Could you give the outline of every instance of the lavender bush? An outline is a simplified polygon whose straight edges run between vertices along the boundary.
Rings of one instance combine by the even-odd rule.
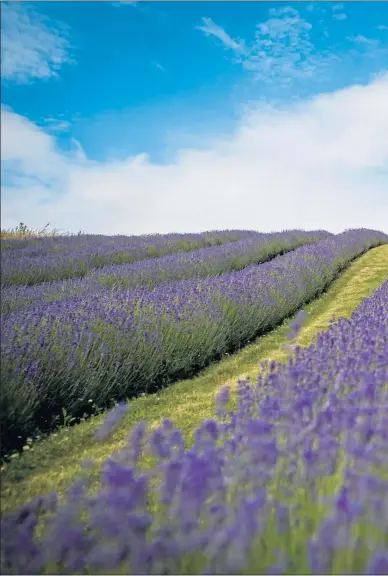
[[[18,436],[24,437],[53,427],[63,408],[71,418],[82,416],[91,399],[99,408],[146,391],[151,392],[175,380],[191,376],[222,354],[233,351],[265,330],[271,329],[310,300],[318,295],[351,260],[373,246],[387,242],[388,235],[367,230],[353,230],[295,250],[267,263],[211,278],[196,278],[165,283],[153,289],[117,290],[75,296],[64,301],[40,304],[8,314],[3,321],[1,340],[1,370],[2,398],[0,420],[3,431],[3,448],[14,445]]]
[[[256,385],[239,381],[235,408],[227,389],[221,390],[216,403],[217,419],[205,421],[197,428],[193,445],[187,448],[181,431],[166,419],[159,428],[148,434],[144,421],[133,427],[126,448],[104,461],[99,490],[89,494],[87,472],[70,488],[65,503],[59,504],[54,494],[36,499],[3,520],[1,528],[1,569],[6,574],[74,573],[171,574],[263,574],[386,574],[388,564],[388,279],[371,297],[364,300],[349,320],[343,319],[334,323],[307,349],[296,348],[296,355],[285,364],[264,364]],[[120,405],[103,425],[103,437],[126,410]],[[153,455],[154,465],[146,469],[141,465],[144,452]]]
[[[316,242],[331,235],[322,231],[310,232],[295,230],[278,233],[258,234],[249,236],[243,239],[218,246],[198,249],[188,252],[181,251],[156,258],[150,258],[130,264],[107,266],[91,271],[82,278],[78,278],[27,286],[15,285],[3,288],[1,302],[1,311],[3,315],[38,302],[46,302],[54,300],[64,300],[74,295],[104,292],[106,288],[127,288],[132,289],[139,286],[148,286],[153,287],[164,282],[185,278],[214,276],[234,270],[239,270],[253,263],[257,264],[306,244]]]
[[[31,285],[42,282],[84,276],[91,268],[99,268],[109,264],[129,263],[151,257],[156,257],[181,250],[188,251],[208,246],[220,245],[238,240],[245,237],[254,237],[260,233],[252,231],[227,231],[206,232],[198,234],[174,234],[143,236],[114,236],[88,235],[44,237],[27,239],[10,239],[1,241],[1,282],[1,286],[20,285]]]

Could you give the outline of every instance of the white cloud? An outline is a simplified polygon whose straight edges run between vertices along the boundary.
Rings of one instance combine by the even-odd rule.
[[[63,119],[57,118],[53,118],[49,117],[44,119],[43,123],[45,128],[53,132],[59,133],[61,132],[65,132],[69,131],[71,127],[71,123],[68,121]]]
[[[112,1],[112,6],[115,7],[121,7],[125,6],[136,7],[138,6],[139,2],[135,1],[125,0],[119,0],[121,1],[113,2]]]
[[[22,84],[26,83],[35,78],[46,78],[57,76],[57,72],[64,63],[73,63],[69,50],[68,31],[64,24],[51,22],[23,3],[11,3],[1,2],[2,27],[1,58],[1,70],[2,78]]]
[[[153,61],[152,64],[161,71],[164,72],[165,72],[165,68],[158,62],[157,61]]]
[[[388,46],[378,38],[369,38],[359,33],[358,35],[346,38],[350,43],[349,55],[352,57],[360,57],[370,61],[374,61],[373,68],[379,72],[382,71],[387,70],[388,54]]]
[[[361,44],[376,45],[376,46],[379,45],[379,41],[375,39],[371,39],[366,37],[362,35],[358,35],[354,37],[349,37],[349,40],[355,43]]]
[[[244,43],[241,41],[237,41],[231,38],[222,27],[216,24],[209,18],[204,17],[202,18],[204,25],[202,26],[198,26],[195,28],[204,32],[206,36],[214,36],[218,38],[222,42],[225,47],[233,50],[238,53],[244,53],[245,49]]]
[[[323,6],[322,2],[317,3],[309,4],[306,6],[306,10],[311,13],[315,13],[314,12],[323,14],[326,13],[326,9],[323,8],[322,6]]]
[[[206,27],[197,27],[209,35],[213,34],[223,40],[224,45],[233,50],[238,57],[236,61],[241,63],[244,69],[251,72],[256,81],[277,89],[289,88],[292,83],[312,79],[322,79],[326,67],[336,59],[333,53],[322,50],[318,53],[311,39],[312,26],[308,21],[301,17],[299,12],[291,6],[282,8],[273,8],[269,10],[269,18],[264,22],[257,24],[254,38],[252,42],[238,41],[234,40],[221,28],[210,19],[206,19]],[[314,5],[308,5],[307,9],[319,11]]]
[[[238,57],[234,60],[251,73],[250,79],[259,83],[266,97],[278,95],[283,99],[285,93],[288,99],[297,99],[304,90],[314,88],[327,82],[332,84],[333,79],[346,76],[346,68],[358,59],[358,65],[367,64],[374,60],[374,70],[386,69],[388,49],[378,38],[368,38],[360,34],[346,39],[348,44],[340,53],[337,46],[328,44],[326,49],[318,49],[313,40],[320,37],[329,38],[329,33],[322,19],[315,21],[314,25],[301,16],[300,12],[291,6],[280,8],[269,9],[269,18],[265,21],[257,24],[253,41],[243,40],[237,41],[212,21],[209,21],[208,36],[211,28],[215,31],[223,30],[224,42]],[[346,14],[339,11],[344,5],[338,4],[333,7],[333,19],[342,20],[347,18]],[[321,7],[311,3],[305,8],[309,12],[319,12]],[[243,51],[238,48],[244,46]]]
[[[244,63],[245,68],[254,71],[257,78],[267,83],[281,83],[285,85],[298,78],[310,78],[316,71],[318,64],[318,60],[315,54],[314,46],[310,38],[311,24],[304,20],[294,8],[287,7],[280,9],[273,9],[269,10],[270,17],[266,22],[257,24],[254,43],[251,47],[248,58]]]
[[[332,6],[332,11],[334,12],[338,11],[343,10],[344,6],[343,4],[336,4]]]
[[[52,176],[62,162],[61,156],[56,149],[55,142],[53,138],[40,128],[22,116],[15,114],[7,107],[2,106],[1,115],[1,157],[2,163],[12,162],[16,167],[17,165],[22,174],[43,177],[48,176]],[[46,160],[41,164],[43,158]]]
[[[246,111],[234,133],[215,142],[206,150],[180,149],[174,161],[164,165],[153,164],[146,154],[119,161],[90,162],[82,151],[69,157],[57,150],[54,137],[9,109],[3,109],[2,134],[3,188],[2,195],[2,227],[14,227],[21,221],[34,228],[42,227],[49,221],[56,227],[66,230],[111,234],[120,233],[141,233],[231,228],[248,228],[266,231],[287,228],[325,228],[335,232],[351,227],[369,227],[388,231],[388,108],[388,75],[383,75],[366,86],[356,86],[312,99],[280,110],[267,105]]]
[[[342,20],[346,20],[348,18],[346,14],[344,13],[334,13],[333,16],[334,19],[337,20],[341,21]]]

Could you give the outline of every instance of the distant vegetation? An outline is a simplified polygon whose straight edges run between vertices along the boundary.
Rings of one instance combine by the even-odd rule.
[[[39,230],[39,229],[34,230],[29,228],[22,221],[19,225],[12,229],[0,230],[0,239],[24,238],[45,237],[50,236],[54,236],[58,235],[59,231],[58,229],[48,230],[50,223],[51,222],[47,223],[45,227]],[[81,232],[77,233],[80,234]]]

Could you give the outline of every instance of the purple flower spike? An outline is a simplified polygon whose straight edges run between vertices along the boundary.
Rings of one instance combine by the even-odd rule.
[[[380,550],[374,553],[372,558],[367,567],[366,574],[371,575],[388,575],[388,549]]]
[[[121,421],[128,412],[129,410],[129,405],[126,403],[121,403],[108,414],[100,428],[96,431],[95,437],[100,440],[104,440],[108,438],[119,425]]]

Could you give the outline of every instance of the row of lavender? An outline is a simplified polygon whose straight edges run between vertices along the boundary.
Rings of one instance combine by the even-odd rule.
[[[227,231],[213,231],[195,234],[175,234],[140,236],[110,236],[90,235],[47,237],[24,239],[10,239],[1,241],[1,265],[2,269],[1,286],[20,285],[30,285],[46,281],[55,281],[68,278],[85,276],[92,268],[98,268],[108,265],[134,262],[148,258],[152,258],[180,251],[189,251],[203,247],[208,247],[236,241],[245,238],[260,236],[259,232],[252,231],[225,230]]]
[[[330,236],[326,231],[304,231],[297,230],[277,233],[256,234],[240,240],[213,247],[203,248],[186,252],[181,251],[156,258],[150,258],[130,264],[114,265],[91,271],[82,278],[73,278],[56,282],[43,283],[30,286],[15,285],[2,288],[1,309],[2,314],[8,313],[35,303],[40,303],[56,300],[64,300],[74,295],[87,295],[91,293],[104,292],[106,288],[132,289],[141,286],[153,287],[164,282],[188,278],[214,276],[234,270],[239,270],[254,263],[258,264],[303,245],[316,242]],[[21,268],[23,261],[16,265]]]
[[[93,403],[102,408],[114,401],[153,391],[177,379],[190,377],[223,354],[237,349],[262,332],[272,328],[320,293],[351,260],[370,248],[388,242],[388,235],[366,230],[353,230],[310,245],[304,246],[264,264],[250,266],[241,271],[203,279],[199,278],[169,282],[148,290],[141,288],[130,291],[116,290],[76,296],[63,301],[40,304],[8,314],[3,320],[1,339],[1,369],[2,398],[0,420],[3,431],[3,449],[15,446],[18,437],[32,434],[38,430],[50,430],[64,408],[70,416],[77,418]]]
[[[132,429],[126,448],[103,463],[99,492],[89,495],[87,473],[70,490],[66,502],[59,505],[54,494],[36,499],[3,521],[1,530],[2,548],[2,573],[23,574],[59,573],[198,574],[268,573],[275,574],[387,574],[388,475],[388,285],[387,280],[370,298],[364,300],[349,320],[342,319],[331,325],[308,349],[296,349],[296,356],[286,364],[263,365],[256,387],[244,381],[238,384],[236,409],[231,410],[229,390],[223,389],[216,400],[217,420],[205,420],[197,429],[193,446],[186,447],[182,432],[166,420],[159,428],[149,434],[143,421]],[[122,404],[111,414],[97,436],[101,438],[109,434],[128,408]],[[141,464],[141,455],[148,452],[155,458],[153,467],[145,471]],[[42,537],[36,537],[36,526],[40,527]]]
[[[159,251],[165,245],[169,246],[181,243],[190,250],[192,245],[197,247],[232,241],[248,236],[257,234],[257,231],[243,230],[214,230],[197,233],[169,233],[165,234],[119,235],[110,236],[97,234],[55,235],[20,237],[7,238],[2,240],[2,249],[7,250],[21,250],[30,255],[43,255],[51,253],[88,250],[92,252],[99,249],[107,250],[111,249],[115,250],[118,244],[127,248],[146,246],[154,247]]]

